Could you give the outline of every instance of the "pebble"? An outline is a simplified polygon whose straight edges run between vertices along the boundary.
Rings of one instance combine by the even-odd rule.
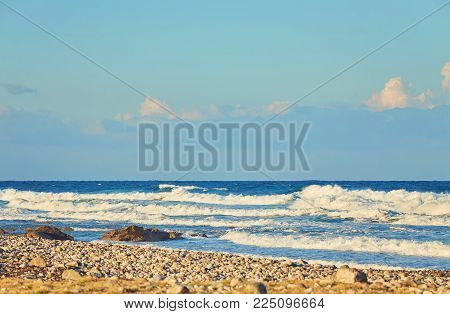
[[[367,275],[362,271],[356,269],[345,267],[340,267],[336,273],[335,277],[336,281],[343,283],[351,283],[349,284],[360,282],[367,282]]]
[[[185,286],[183,285],[179,285],[175,284],[167,290],[167,293],[170,294],[185,294],[189,293],[189,289]]]
[[[65,280],[78,280],[82,278],[82,277],[78,271],[71,269],[70,270],[66,270],[62,273],[61,278]]]
[[[57,281],[63,279],[78,280],[84,274],[93,280],[101,280],[105,278],[126,279],[130,280],[143,279],[170,287],[186,287],[192,293],[192,283],[200,287],[195,291],[212,292],[231,292],[237,289],[251,293],[268,293],[273,285],[284,282],[283,289],[303,289],[305,293],[335,291],[347,292],[350,288],[358,293],[362,291],[375,292],[391,291],[422,293],[448,293],[450,272],[442,270],[401,270],[355,269],[345,265],[338,268],[333,265],[309,264],[301,260],[291,261],[260,257],[252,257],[223,253],[200,252],[133,245],[75,241],[56,241],[28,238],[16,235],[5,235],[0,237],[1,259],[0,278],[36,279],[40,278],[44,281]],[[204,287],[199,283],[210,283]]]
[[[33,258],[29,263],[29,266],[44,267],[46,267],[47,266],[45,260],[41,257],[37,257]]]

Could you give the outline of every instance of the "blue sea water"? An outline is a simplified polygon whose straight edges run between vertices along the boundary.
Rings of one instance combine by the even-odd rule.
[[[74,182],[70,181],[37,182],[0,181],[0,228],[19,233],[23,228],[50,223],[55,226],[73,228],[72,234],[76,240],[95,241],[106,231],[132,224],[184,232],[183,240],[145,244],[149,245],[197,250],[216,251],[322,261],[334,263],[361,264],[409,268],[450,269],[450,182],[319,181],[277,182],[272,181],[236,182],[216,182],[104,181]],[[207,238],[194,235],[206,233]]]

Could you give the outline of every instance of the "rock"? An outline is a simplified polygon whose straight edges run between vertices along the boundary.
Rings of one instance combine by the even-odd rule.
[[[170,294],[185,294],[189,293],[189,289],[186,286],[182,285],[175,284],[167,290],[167,293]]]
[[[264,284],[260,282],[251,282],[246,285],[243,290],[243,293],[252,294],[267,294],[267,290]]]
[[[155,275],[151,278],[156,281],[161,281],[165,279],[165,276],[159,275]]]
[[[32,238],[39,238],[53,240],[69,240],[73,241],[73,237],[67,234],[62,232],[62,231],[55,227],[47,226],[39,226],[41,227],[31,228],[26,228],[24,233],[25,237]]]
[[[66,262],[65,267],[70,268],[77,268],[79,265],[80,264],[76,261],[71,261],[67,263]]]
[[[133,225],[119,229],[114,230],[107,232],[102,236],[102,240],[122,241],[135,242],[151,242],[171,240],[180,239],[182,234],[177,232],[171,231],[164,231],[154,228],[147,229]]]
[[[237,286],[239,283],[240,282],[239,279],[235,278],[233,278],[230,282],[230,286],[233,287]]]
[[[185,234],[188,236],[193,237],[198,237],[207,238],[207,235],[204,233],[198,233],[190,232]]]
[[[6,231],[0,228],[0,235],[5,235],[8,233]]]
[[[45,260],[41,257],[37,257],[33,258],[29,263],[29,266],[44,267],[46,267],[47,266]]]
[[[67,232],[75,231],[74,230],[74,229],[70,227],[66,227],[62,228],[62,231]]]
[[[78,280],[82,278],[82,277],[78,271],[71,269],[64,271],[61,276],[63,280]]]
[[[335,276],[335,280],[342,283],[356,283],[358,282],[363,283],[367,282],[367,277],[365,273],[361,271],[356,269],[350,268],[347,266],[345,267],[340,267],[336,273]]]
[[[292,266],[296,266],[296,264],[290,260],[283,260],[281,263],[282,266],[287,267]]]

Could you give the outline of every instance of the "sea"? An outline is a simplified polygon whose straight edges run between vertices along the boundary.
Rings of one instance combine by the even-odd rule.
[[[183,239],[179,240],[138,244],[178,249],[226,252],[247,255],[306,260],[312,262],[355,265],[365,267],[427,269],[450,270],[450,181],[429,182],[407,181],[298,181],[294,182],[264,181],[197,181],[193,182],[131,181],[70,181],[36,182],[2,181],[0,185],[0,228],[13,233],[21,233],[24,228],[46,224],[62,228],[69,227],[73,229],[70,233],[76,240],[89,241],[99,241],[104,232],[130,225],[136,225],[183,232]]]

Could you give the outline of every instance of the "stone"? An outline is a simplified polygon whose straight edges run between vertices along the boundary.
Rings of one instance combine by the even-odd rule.
[[[167,290],[167,293],[170,294],[185,294],[189,293],[189,289],[186,286],[182,285],[175,284]]]
[[[0,235],[5,235],[8,233],[6,231],[0,228]]]
[[[296,266],[296,263],[295,263],[290,260],[283,260],[281,263],[281,265],[287,267],[292,266]]]
[[[68,232],[74,231],[74,229],[70,227],[67,227],[67,226],[61,229],[63,230],[61,231]]]
[[[207,238],[207,235],[204,233],[200,233],[190,232],[185,235],[187,235],[191,237],[196,237]]]
[[[70,268],[75,268],[79,267],[79,263],[76,261],[69,261],[71,262],[67,262],[65,265],[65,267]]]
[[[252,294],[267,294],[267,290],[264,284],[260,282],[250,282],[244,287],[243,292],[243,293]]]
[[[73,237],[63,232],[57,228],[56,227],[46,226],[38,226],[40,227],[32,228],[26,228],[24,233],[25,237],[32,238],[38,238],[52,240],[69,240],[73,241],[74,239]]]
[[[102,236],[102,240],[122,241],[133,242],[153,242],[171,240],[180,239],[182,235],[181,233],[172,231],[166,231],[160,230],[156,228],[145,229],[145,228],[132,225],[121,229],[118,229],[107,232]]]
[[[359,282],[362,283],[366,283],[367,281],[367,277],[365,273],[361,271],[356,269],[351,268],[347,267],[340,267],[337,271],[335,275],[335,279],[337,282],[346,283],[355,283]]]
[[[71,269],[67,270],[64,270],[64,271],[61,276],[63,280],[78,280],[82,278],[82,277],[78,271]]]
[[[230,282],[230,286],[232,287],[236,287],[239,283],[240,282],[239,279],[235,278],[233,278]]]
[[[41,257],[35,257],[29,262],[29,266],[41,267],[45,267],[47,266],[45,260]]]

